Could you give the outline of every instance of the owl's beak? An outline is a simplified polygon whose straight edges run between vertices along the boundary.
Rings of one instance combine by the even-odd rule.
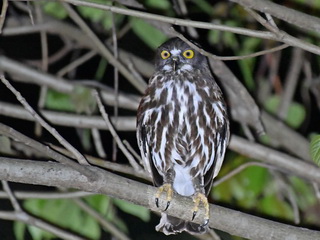
[[[173,62],[172,60],[173,69],[175,72],[179,61],[179,58],[178,57],[174,57],[172,58]]]

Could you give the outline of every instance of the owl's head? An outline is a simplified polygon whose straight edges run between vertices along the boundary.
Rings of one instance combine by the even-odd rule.
[[[197,69],[208,68],[207,60],[206,57],[201,54],[193,49],[187,44],[179,38],[172,38],[167,41],[160,46],[157,50],[155,61],[155,67],[157,71],[175,72],[192,71]]]

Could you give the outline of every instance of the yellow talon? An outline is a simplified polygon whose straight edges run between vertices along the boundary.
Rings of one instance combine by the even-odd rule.
[[[165,211],[167,210],[170,204],[173,194],[173,192],[171,184],[163,184],[162,186],[158,188],[158,190],[156,194],[155,201],[157,207],[159,207],[159,200],[160,196],[163,191],[167,192],[167,196],[166,198],[167,204],[165,209],[163,210]]]
[[[197,193],[193,198],[194,205],[193,212],[192,220],[194,220],[195,217],[199,209],[199,206],[202,201],[205,211],[205,219],[203,226],[207,225],[209,222],[209,205],[207,197],[203,194],[201,193]]]

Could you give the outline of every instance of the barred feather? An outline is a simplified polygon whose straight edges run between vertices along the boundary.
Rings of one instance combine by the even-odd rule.
[[[191,196],[197,192],[202,192],[207,195],[211,187],[212,181],[217,175],[221,167],[229,138],[229,124],[224,100],[221,91],[210,73],[206,60],[203,56],[197,53],[198,61],[200,65],[185,63],[175,72],[166,65],[156,64],[156,71],[150,79],[148,87],[139,107],[137,117],[137,139],[145,166],[153,178],[155,186],[159,186],[165,183],[171,183],[175,192],[183,196]],[[200,226],[179,220],[173,225],[174,219],[164,215],[157,229],[169,234],[184,231],[203,233],[206,229],[196,229]],[[169,43],[173,49],[188,48],[186,44],[176,39]]]

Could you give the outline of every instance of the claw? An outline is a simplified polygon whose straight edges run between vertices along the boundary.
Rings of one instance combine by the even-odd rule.
[[[193,212],[192,221],[194,220],[197,213],[197,211],[195,211]]]
[[[198,212],[199,206],[202,201],[202,205],[203,204],[205,211],[205,215],[204,222],[201,226],[205,227],[209,222],[209,205],[207,197],[203,194],[201,193],[197,193],[193,199],[194,205],[192,218],[192,222],[194,220]]]
[[[207,218],[207,220],[206,218],[204,222],[201,226],[201,227],[205,227],[206,226],[209,224],[209,218]]]
[[[171,202],[169,201],[167,201],[167,204],[165,209],[163,210],[166,211],[168,209]]]
[[[159,208],[159,199],[162,192],[165,191],[167,194],[167,199],[166,197],[167,202],[166,206],[164,210],[165,211],[169,208],[171,201],[173,193],[172,187],[171,184],[163,184],[162,186],[158,188],[158,190],[156,194],[155,201],[156,206]]]

